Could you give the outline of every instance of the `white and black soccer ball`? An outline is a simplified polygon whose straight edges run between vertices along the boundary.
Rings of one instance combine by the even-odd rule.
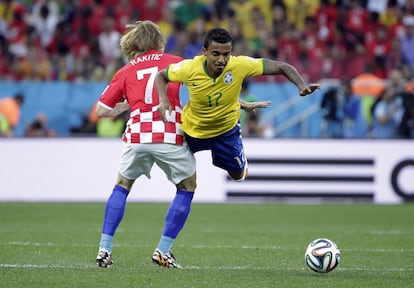
[[[340,252],[337,246],[333,241],[326,238],[318,238],[311,242],[308,246],[305,253],[305,261],[307,266],[312,270],[318,273],[327,273],[332,271],[339,265],[340,259]]]

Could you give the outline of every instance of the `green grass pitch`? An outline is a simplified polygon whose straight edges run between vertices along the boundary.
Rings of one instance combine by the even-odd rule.
[[[414,208],[413,204],[391,205],[353,204],[209,204],[195,203],[187,223],[174,245],[173,252],[184,269],[165,269],[150,263],[150,257],[160,236],[168,203],[128,203],[126,213],[115,237],[113,255],[115,264],[109,269],[96,267],[94,262],[99,242],[104,203],[14,203],[2,202],[0,208],[0,287],[208,287],[357,287],[414,287]],[[336,242],[341,252],[341,262],[337,269],[327,274],[318,274],[310,270],[304,262],[304,252],[309,242],[320,237],[326,237]]]

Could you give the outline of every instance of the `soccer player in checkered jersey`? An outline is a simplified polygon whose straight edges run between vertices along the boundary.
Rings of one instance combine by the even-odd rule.
[[[231,56],[232,38],[227,30],[220,28],[214,28],[207,31],[201,55],[172,64],[157,74],[156,79],[156,86],[160,99],[158,110],[163,120],[167,121],[168,112],[173,110],[173,104],[168,100],[166,87],[168,83],[180,82],[185,83],[188,88],[190,101],[184,107],[182,113],[182,128],[185,133],[185,138],[192,153],[203,150],[211,150],[214,165],[227,171],[231,178],[238,181],[244,180],[247,175],[247,161],[244,154],[239,121],[241,103],[239,96],[243,80],[248,77],[260,75],[283,75],[298,87],[300,96],[308,95],[321,86],[317,84],[306,85],[302,77],[292,65],[283,62],[260,58],[254,58],[246,56]]]
[[[99,251],[96,260],[97,265],[101,267],[107,267],[112,265],[112,245],[114,234],[124,215],[127,198],[135,180],[142,175],[150,177],[150,171],[155,162],[164,171],[170,181],[176,185],[177,190],[165,217],[165,225],[158,245],[151,258],[154,263],[170,268],[181,268],[170,251],[177,236],[183,227],[190,212],[190,208],[196,186],[196,169],[195,158],[188,148],[184,141],[184,134],[180,127],[181,117],[181,106],[179,95],[180,83],[169,83],[166,96],[171,104],[171,112],[164,123],[156,110],[159,102],[155,84],[155,77],[157,72],[166,68],[168,64],[180,62],[183,58],[164,53],[165,39],[157,25],[150,21],[139,21],[134,24],[127,27],[132,28],[120,39],[120,46],[123,54],[128,58],[129,62],[117,72],[103,92],[98,102],[96,112],[98,117],[115,116],[129,109],[130,113],[123,136],[124,147],[120,159],[120,166],[117,181],[107,202],[104,215]]]

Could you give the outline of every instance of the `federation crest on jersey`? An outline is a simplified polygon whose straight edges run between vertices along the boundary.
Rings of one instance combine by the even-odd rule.
[[[225,84],[228,84],[232,82],[233,80],[233,75],[231,71],[227,72],[224,76],[224,80]]]

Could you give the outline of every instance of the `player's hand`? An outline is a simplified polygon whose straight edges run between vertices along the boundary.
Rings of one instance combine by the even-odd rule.
[[[264,108],[268,107],[271,103],[271,101],[264,101],[248,102],[242,101],[244,102],[240,102],[241,108],[242,109],[248,112],[254,111],[257,108]]]
[[[160,102],[157,108],[157,112],[158,112],[161,118],[164,123],[168,122],[168,117],[171,113],[172,112],[172,108],[169,102]]]
[[[301,95],[299,96],[305,96],[314,92],[315,90],[320,89],[320,84],[313,83],[301,90],[299,94]]]

